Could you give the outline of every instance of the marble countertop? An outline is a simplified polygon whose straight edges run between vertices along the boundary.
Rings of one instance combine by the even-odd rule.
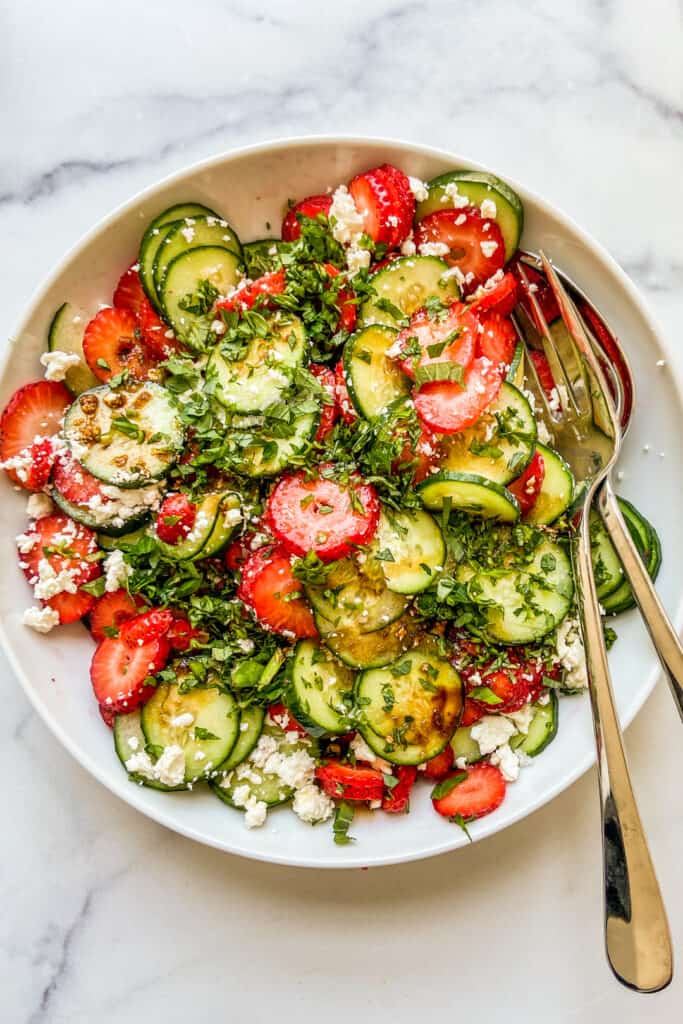
[[[683,310],[683,237],[681,226],[683,147],[683,25],[680,1],[586,0],[564,5],[495,0],[469,4],[352,0],[333,6],[298,0],[195,0],[194,4],[38,0],[1,4],[3,157],[0,163],[0,323],[7,337],[29,296],[48,270],[93,222],[137,190],[187,163],[231,147],[290,134],[346,132],[401,137],[457,150],[526,183],[566,210],[606,245],[644,293],[671,342],[671,357],[683,365],[679,336]],[[0,763],[4,785],[0,897],[0,1018],[8,1024],[203,1022],[221,1016],[257,1024],[271,1020],[404,1022],[435,1019],[439,1010],[488,1022],[649,1022],[681,1020],[683,979],[655,997],[635,996],[613,981],[603,956],[597,798],[594,772],[529,819],[477,846],[423,863],[333,875],[251,863],[198,846],[153,824],[110,795],[73,761],[37,718],[0,655]],[[668,695],[660,685],[627,734],[633,775],[670,915],[675,948],[683,949],[681,731]]]

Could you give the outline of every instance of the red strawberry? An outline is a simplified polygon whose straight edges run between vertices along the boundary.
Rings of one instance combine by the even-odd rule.
[[[501,772],[496,766],[483,762],[469,766],[464,772],[459,772],[440,782],[435,788],[432,795],[433,804],[436,811],[445,817],[451,818],[457,815],[466,820],[482,817],[498,808],[505,797],[506,784]]]
[[[411,234],[415,212],[415,198],[411,188],[408,176],[398,168],[390,164],[384,164],[381,168],[391,179],[395,187],[398,200],[396,214],[398,222],[392,248],[398,248]]]
[[[269,707],[269,715],[272,721],[286,732],[294,731],[303,736],[307,736],[308,734],[305,728],[294,718],[289,710],[284,703],[276,703]]]
[[[275,542],[265,534],[263,526],[259,526],[259,532],[250,531],[231,543],[225,551],[224,560],[228,569],[234,572],[241,569],[243,565],[253,552],[261,549],[265,546],[272,550]],[[257,544],[255,540],[257,536],[265,538]]]
[[[506,373],[513,358],[517,343],[516,333],[509,319],[494,313],[481,317],[481,324],[484,329],[477,334],[477,356],[489,359],[502,373]]]
[[[425,778],[435,780],[439,780],[447,776],[453,767],[454,761],[454,753],[452,748],[449,743],[441,753],[427,762],[424,771],[420,774]]]
[[[246,281],[240,285],[227,297],[216,304],[216,310],[241,311],[252,309],[260,299],[259,304],[263,306],[268,305],[267,300],[269,296],[282,294],[285,290],[286,284],[285,270],[280,270],[266,273],[255,281]]]
[[[517,303],[519,295],[519,288],[517,280],[511,272],[506,272],[498,283],[472,302],[470,308],[475,315],[494,312],[501,316],[509,316]]]
[[[409,233],[414,213],[414,198],[408,184],[407,191],[402,180],[405,176],[396,168],[386,164],[356,176],[349,184],[348,188],[363,222],[364,231],[376,243],[384,243],[389,250],[398,247]]]
[[[417,776],[417,768],[410,766],[399,766],[394,777],[399,781],[392,787],[386,787],[382,800],[382,809],[390,813],[407,813],[409,806],[410,793]]]
[[[528,287],[535,299],[547,324],[560,317],[560,310],[551,288],[544,275],[519,260],[515,260],[510,266],[511,271],[520,284],[519,298],[521,303],[542,334],[542,327],[537,322],[537,318],[533,304],[528,294]],[[525,276],[529,286],[524,281]]]
[[[155,688],[144,681],[164,667],[169,653],[169,645],[165,638],[156,639],[137,647],[132,647],[120,638],[106,638],[98,645],[92,660],[90,673],[94,694],[100,706],[114,713],[126,713],[134,710],[151,697]]]
[[[167,495],[159,508],[156,521],[156,532],[160,539],[165,543],[174,545],[185,539],[191,531],[196,519],[197,511],[197,506],[191,502],[186,494],[178,492]]]
[[[86,327],[83,339],[83,348],[85,359],[94,375],[103,382],[107,382],[115,375],[127,370],[132,377],[139,379],[146,379],[156,362],[142,340],[142,335],[135,315],[128,310],[106,308],[99,311]]]
[[[499,713],[506,713],[519,710],[529,699],[529,687],[528,674],[520,669],[495,670],[487,673],[482,672],[477,674],[475,682],[467,679],[467,672],[463,673],[466,677],[468,692],[468,699],[475,701],[484,714]],[[481,687],[492,692],[494,699],[488,693],[480,699],[476,696]]]
[[[101,567],[96,536],[92,531],[61,514],[55,514],[41,518],[32,523],[26,535],[34,541],[30,550],[20,554],[22,568],[28,580],[36,589],[49,587],[50,579],[62,575],[64,583],[62,591],[48,597],[42,591],[35,594],[38,598],[58,612],[62,623],[74,622],[92,609],[94,598],[78,588],[101,575]]]
[[[482,718],[485,713],[481,706],[477,705],[473,700],[466,698],[461,721],[461,726],[469,726],[474,724]]]
[[[112,501],[102,490],[102,482],[87,472],[69,452],[65,451],[59,455],[55,462],[53,473],[53,483],[58,492],[72,504],[83,506],[88,504],[94,498],[99,498],[102,506]]]
[[[530,511],[537,499],[542,487],[545,475],[545,462],[540,452],[536,451],[523,473],[515,480],[506,486],[518,500],[522,513]]]
[[[347,330],[350,334],[354,330],[357,319],[357,305],[354,299],[354,294],[352,290],[348,288],[341,288],[337,295],[337,304],[339,308],[339,321],[337,327],[340,330]],[[340,272],[338,268],[331,264],[325,262],[324,267],[328,274],[332,278],[338,276]]]
[[[196,639],[201,643],[206,643],[208,639],[207,633],[192,626],[186,618],[181,616],[175,618],[166,636],[173,650],[182,652],[188,650],[192,645],[192,641]]]
[[[107,635],[106,630],[118,630],[122,624],[138,615],[141,607],[145,606],[141,598],[132,596],[124,589],[120,589],[113,592],[106,593],[96,600],[90,615],[90,630],[93,637],[98,642],[104,640]]]
[[[56,595],[44,602],[59,614],[60,624],[69,624],[80,620],[93,609],[96,598],[80,589],[74,594],[64,592]]]
[[[338,761],[331,760],[315,769],[315,775],[323,790],[331,797],[342,800],[359,801],[369,801],[382,800],[384,793],[384,782],[382,773],[374,769],[354,767]]]
[[[502,385],[503,377],[500,367],[492,364],[491,359],[486,358],[475,358],[465,373],[464,387],[456,382],[447,381],[425,384],[417,392],[414,399],[416,412],[427,428],[435,432],[449,434],[458,432],[473,424],[490,403],[495,399]]]
[[[449,251],[442,257],[452,266],[457,266],[464,277],[463,290],[467,295],[487,281],[505,264],[504,240],[495,219],[483,218],[477,207],[468,207],[464,209],[450,209],[439,210],[427,215],[415,228],[415,239],[419,252],[422,245],[433,243],[445,244]]]
[[[324,390],[332,400],[331,404],[322,404],[320,421],[315,437],[315,441],[323,443],[333,428],[338,415],[338,410],[335,397],[335,376],[332,370],[320,364],[313,363],[309,366],[309,370],[318,380]]]
[[[358,419],[358,415],[351,401],[346,383],[344,372],[343,360],[339,360],[335,368],[335,386],[337,405],[340,417],[348,426]]]
[[[463,304],[454,302],[442,316],[432,317],[424,307],[413,314],[408,325],[401,330],[391,348],[392,353],[398,351],[401,370],[413,380],[417,366],[423,367],[435,363],[456,363],[465,368],[471,364],[474,357],[479,331],[479,322]]]
[[[178,351],[182,350],[182,345],[171,328],[158,315],[145,295],[138,317],[139,324],[143,339],[145,344],[156,359],[165,360]]]
[[[539,382],[548,396],[551,396],[555,388],[555,384],[550,365],[547,358],[544,353],[534,349],[528,349],[528,353],[535,367]]]
[[[301,638],[314,637],[318,634],[311,611],[302,596],[291,596],[302,593],[302,586],[293,575],[289,559],[281,550],[266,548],[252,553],[243,566],[241,583],[238,589],[238,597],[250,608],[263,626],[277,633]]]
[[[105,705],[98,705],[98,709],[101,717],[104,722],[108,727],[113,729],[117,712],[112,711],[110,707]]]
[[[149,609],[124,622],[120,627],[119,634],[126,644],[132,647],[141,647],[152,642],[166,637],[174,623],[173,613],[168,609]]]
[[[332,196],[320,194],[305,198],[294,205],[287,213],[282,223],[281,236],[283,241],[288,242],[298,239],[301,233],[300,217],[315,219],[320,214],[327,216],[332,203]]]
[[[44,439],[52,437],[60,430],[64,414],[73,401],[73,397],[61,382],[39,380],[20,387],[10,399],[0,418],[0,459],[12,481],[30,490],[40,490],[44,485],[52,463],[53,451],[52,445],[44,444]]]
[[[119,280],[114,293],[112,303],[115,308],[128,310],[139,318],[144,305],[147,301],[140,279],[137,264],[133,264],[124,273]]]

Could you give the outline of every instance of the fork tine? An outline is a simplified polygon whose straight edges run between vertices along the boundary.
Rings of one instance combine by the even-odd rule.
[[[519,271],[525,293],[531,305],[534,321],[539,332],[545,356],[549,364],[559,398],[563,413],[566,418],[578,418],[581,412],[575,397],[574,392],[564,365],[559,356],[543,312],[537,299],[522,265],[520,263]]]
[[[525,373],[532,383],[532,391],[537,404],[541,406],[541,412],[546,428],[552,434],[555,424],[553,413],[549,403],[547,395],[538,375],[535,363],[529,356],[529,348],[527,340],[514,312],[510,317],[518,339],[523,344],[525,363]]]
[[[571,298],[561,282],[552,265],[543,252],[539,253],[545,275],[550,285],[561,312],[562,318],[573,341],[583,356],[601,393],[600,397],[606,406],[611,423],[612,432],[614,437],[619,429],[619,422],[610,391],[607,385],[602,366],[591,344],[583,322]]]

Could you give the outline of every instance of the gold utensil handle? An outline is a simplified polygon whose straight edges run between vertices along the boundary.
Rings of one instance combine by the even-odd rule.
[[[588,515],[584,514],[579,528],[572,539],[572,552],[579,610],[584,629],[584,639],[597,749],[603,840],[605,939],[608,960],[616,976],[626,985],[643,992],[656,992],[670,983],[672,975],[672,949],[666,913],[631,785],[613,694],[598,602],[592,570]]]
[[[680,716],[683,722],[683,646],[660,600],[624,520],[611,484],[608,478],[598,494],[598,509],[629,581],[633,594],[660,660],[665,671],[670,690]]]

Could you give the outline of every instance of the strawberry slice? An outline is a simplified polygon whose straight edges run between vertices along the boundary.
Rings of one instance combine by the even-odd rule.
[[[391,787],[387,786],[382,799],[382,809],[390,813],[408,813],[409,807],[410,793],[417,777],[417,768],[410,766],[401,766],[396,769],[394,777],[398,781]]]
[[[461,726],[470,726],[480,720],[486,712],[477,704],[473,700],[466,698],[465,700],[461,722]]]
[[[123,588],[115,591],[106,593],[96,600],[90,613],[90,630],[94,639],[99,642],[105,639],[110,631],[118,630],[122,624],[138,615],[141,607],[145,605],[140,598],[129,595]]]
[[[339,308],[339,321],[337,327],[338,330],[344,329],[350,333],[354,330],[357,319],[357,305],[355,301],[354,293],[351,289],[345,288],[341,288],[337,295],[337,305]],[[339,275],[340,270],[331,264],[325,262],[324,266],[330,278],[334,278]]]
[[[289,558],[283,551],[266,548],[252,553],[242,567],[242,579],[236,595],[254,612],[256,617],[264,627],[282,635],[301,638],[316,637],[318,633],[311,611],[302,596],[302,585],[293,575]]]
[[[479,818],[497,809],[505,798],[506,784],[502,774],[496,766],[484,762],[471,765],[465,770],[454,774],[437,784],[432,793],[432,799],[435,810],[444,817],[451,818],[458,815],[466,821],[473,818]]]
[[[419,251],[424,244],[440,243],[448,247],[449,252],[443,256],[447,263],[459,268],[464,278],[463,287],[464,294],[469,294],[492,277],[505,264],[505,250],[503,238],[496,221],[490,218],[484,218],[477,207],[467,207],[463,209],[450,209],[439,210],[427,215],[415,228],[415,240]]]
[[[513,358],[517,343],[516,333],[509,319],[494,313],[482,317],[481,324],[483,329],[477,336],[477,355],[488,359],[505,374],[508,370]]]
[[[466,307],[459,303],[454,303],[443,313],[432,317],[424,307],[414,313],[408,325],[400,331],[391,349],[392,355],[396,350],[403,354],[399,357],[402,370],[409,378],[414,379],[416,368],[440,362],[453,362],[467,368],[474,358],[479,326],[479,322]]]
[[[265,528],[261,522],[257,527],[258,532],[254,531],[249,531],[231,543],[225,551],[224,560],[227,568],[234,572],[240,570],[251,554],[266,547],[272,552],[274,545],[274,540],[265,532]]]
[[[282,223],[281,236],[283,241],[288,242],[294,241],[301,236],[301,227],[300,218],[308,218],[313,219],[322,214],[327,218],[332,202],[332,196],[323,194],[319,194],[305,198],[294,205],[287,213]]]
[[[382,165],[356,176],[347,186],[362,220],[365,233],[377,244],[385,244],[389,250],[398,247],[409,233],[415,209],[414,199],[408,183],[406,188],[402,179],[406,177],[396,168],[389,165]]]
[[[487,357],[475,358],[465,375],[464,387],[455,382],[445,381],[425,384],[417,392],[414,399],[416,412],[427,428],[437,432],[449,434],[458,432],[473,424],[485,409],[497,396],[502,384],[503,376],[498,367]]]
[[[208,640],[208,633],[193,627],[189,621],[184,617],[180,616],[176,616],[166,636],[173,650],[183,652],[189,649],[195,639],[201,643],[206,643]]]
[[[529,512],[534,505],[541,491],[545,475],[545,462],[540,452],[535,451],[529,463],[524,471],[516,480],[506,485],[519,502],[522,513]]]
[[[519,287],[518,282],[513,273],[507,272],[502,277],[500,281],[491,288],[485,291],[471,303],[470,308],[475,315],[494,312],[501,316],[510,316],[519,298]]]
[[[74,594],[64,592],[56,595],[43,603],[54,609],[59,615],[60,624],[69,624],[80,620],[93,609],[96,598],[80,589]]]
[[[155,359],[162,361],[167,359],[175,353],[183,349],[182,344],[176,336],[173,330],[158,315],[145,295],[138,316],[139,327],[145,344]]]
[[[139,379],[147,379],[156,362],[142,340],[142,334],[135,316],[131,311],[107,307],[99,311],[86,327],[83,339],[83,350],[86,361],[93,374],[101,381],[106,382],[126,369],[132,377]]]
[[[312,363],[309,367],[309,372],[314,375],[331,400],[331,404],[322,403],[320,422],[315,437],[315,442],[323,443],[332,430],[339,414],[336,402],[335,391],[335,376],[332,370],[320,364]]]
[[[544,353],[534,349],[528,349],[528,353],[534,365],[540,383],[546,394],[550,397],[555,388],[555,384],[550,365],[547,358]]]
[[[98,705],[98,709],[101,717],[104,722],[109,728],[113,729],[117,712],[111,710],[111,708],[105,705]]]
[[[20,387],[11,397],[0,418],[0,463],[15,483],[29,490],[40,490],[47,482],[54,458],[53,444],[45,441],[59,432],[64,414],[73,401],[73,397],[62,382],[39,380]]]
[[[542,327],[538,322],[533,306],[527,292],[527,286],[522,275],[522,271],[529,284],[529,288],[533,294],[547,324],[560,317],[560,310],[551,288],[544,275],[519,260],[515,260],[509,267],[519,284],[519,300],[541,334]]]
[[[454,753],[452,748],[449,743],[441,753],[427,762],[424,769],[420,774],[425,778],[435,780],[439,780],[444,778],[450,773],[454,763]]]
[[[112,713],[127,713],[134,710],[149,699],[155,691],[155,687],[146,683],[148,677],[160,671],[166,663],[170,647],[164,637],[136,647],[131,647],[121,638],[105,638],[98,646],[91,662],[90,675],[94,693],[99,705]]]
[[[53,483],[57,491],[70,503],[81,506],[87,506],[95,497],[103,506],[113,500],[102,491],[102,482],[87,472],[73,456],[70,452],[66,451],[58,456],[55,462],[53,473]]]
[[[309,736],[305,728],[294,718],[289,710],[283,702],[272,704],[269,708],[269,716],[272,721],[286,732],[295,731],[302,737]]]
[[[343,422],[349,425],[359,418],[352,403],[349,395],[344,372],[343,360],[339,360],[335,367],[335,389],[338,411]]]
[[[374,769],[354,767],[335,760],[331,760],[315,769],[315,775],[323,790],[332,798],[354,801],[381,801],[384,794],[384,782],[382,773]]]
[[[303,471],[281,478],[268,499],[265,519],[274,535],[290,553],[301,556],[312,550],[325,562],[340,558],[349,554],[353,546],[367,544],[375,533],[379,517],[379,501],[373,487],[354,478],[344,485],[330,478],[334,466],[320,466],[321,475],[309,479]]]
[[[138,272],[138,263],[132,265],[123,273],[116,287],[113,297],[112,304],[115,308],[128,310],[138,319],[141,314],[144,306],[148,301],[144,292]]]
[[[508,669],[489,672],[477,672],[475,683],[466,670],[463,674],[465,677],[469,699],[474,701],[484,714],[513,712],[519,710],[529,700],[529,680],[527,671],[515,669]]]
[[[185,539],[189,534],[194,526],[197,514],[197,507],[184,492],[168,494],[164,499],[159,509],[156,520],[156,531],[159,538],[165,543],[174,545]]]
[[[36,589],[36,597],[58,612],[61,624],[76,621],[93,608],[94,598],[78,588],[101,575],[100,555],[95,533],[64,515],[54,514],[39,519],[33,522],[24,536],[30,545],[30,550],[20,553],[21,566],[28,581]]]
[[[269,296],[282,294],[285,290],[286,284],[286,277],[284,269],[266,273],[255,281],[245,281],[234,289],[227,297],[216,304],[216,310],[225,310],[230,312],[250,310],[259,302],[261,306],[268,306],[267,300]]]
[[[174,614],[168,609],[150,609],[139,614],[123,623],[120,629],[119,634],[126,644],[132,647],[140,647],[157,640],[166,637],[174,622]]]

